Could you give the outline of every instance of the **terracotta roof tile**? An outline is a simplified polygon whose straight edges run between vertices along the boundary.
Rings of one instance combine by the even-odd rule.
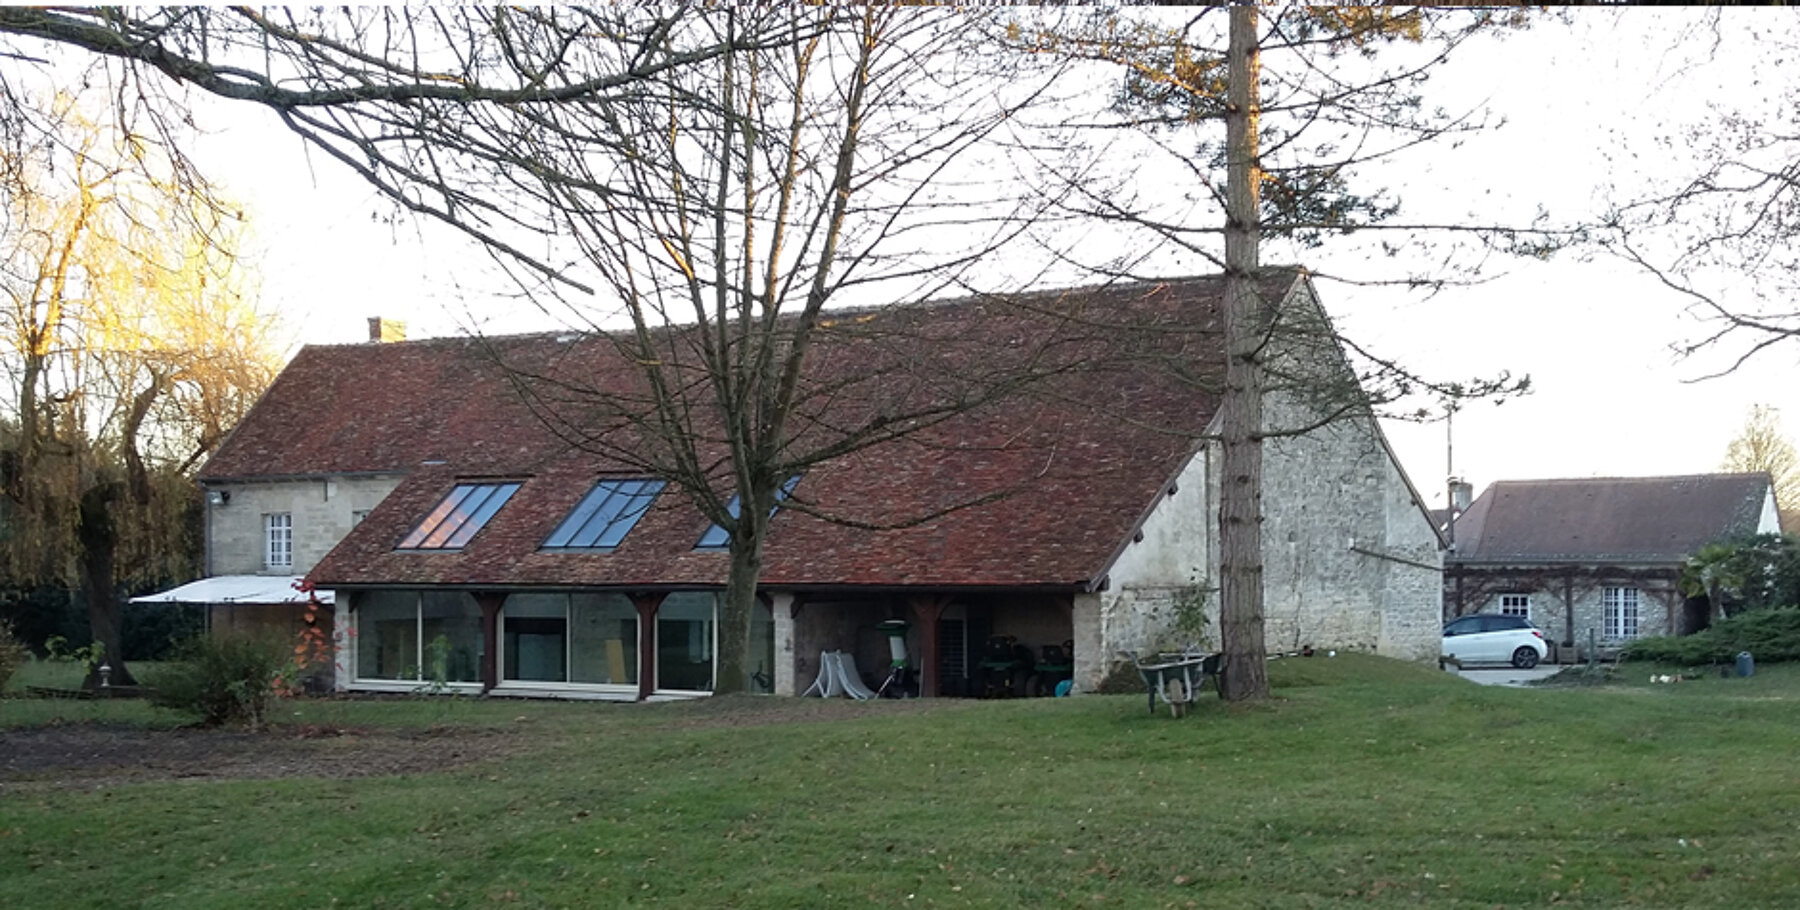
[[[814,465],[771,525],[763,578],[768,585],[1076,586],[1093,580],[1188,457],[1215,409],[1222,362],[1218,309],[1222,281],[1215,277],[1038,294],[1020,301],[965,300],[831,315],[834,325],[820,336],[805,383],[805,445],[828,441],[833,428],[854,425],[903,405],[968,395],[994,376],[1014,375],[1025,358],[1057,373],[922,430]],[[604,338],[539,335],[307,348],[294,360],[202,473],[209,481],[352,472],[403,472],[403,483],[316,567],[310,578],[320,585],[711,586],[724,583],[728,554],[692,549],[708,524],[678,489],[666,490],[614,552],[541,552],[541,544],[601,475],[642,476],[620,461],[584,451],[545,427],[495,362],[504,361],[565,384],[596,383],[615,390],[641,385],[639,374]],[[461,552],[401,552],[394,547],[458,480],[480,475],[524,478],[520,491]],[[1297,275],[1282,272],[1264,291],[1284,295]],[[1001,492],[994,501],[919,520],[943,509]],[[538,406],[571,414],[549,396]],[[811,513],[884,529],[850,527]]]

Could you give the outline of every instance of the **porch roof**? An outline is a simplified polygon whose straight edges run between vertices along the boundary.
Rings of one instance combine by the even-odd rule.
[[[303,578],[298,576],[228,575],[203,578],[155,594],[132,597],[130,602],[136,604],[163,603],[269,605],[309,602],[309,597],[315,597],[321,604],[330,605],[335,601],[331,590],[302,591],[300,587]]]

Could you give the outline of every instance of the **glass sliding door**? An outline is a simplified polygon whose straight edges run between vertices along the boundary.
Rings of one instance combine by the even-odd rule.
[[[471,595],[461,592],[433,592],[425,592],[420,600],[421,678],[425,682],[479,683],[481,658],[484,650],[480,607]]]
[[[745,691],[753,693],[773,693],[774,655],[774,625],[772,612],[762,599],[758,598],[753,608],[749,644],[749,660],[746,669]]]
[[[356,595],[356,679],[376,681],[479,683],[483,642],[480,607],[467,592],[415,591],[365,591]]]
[[[638,614],[628,598],[616,594],[579,593],[570,596],[569,628],[570,632],[570,682],[596,684],[636,685],[638,678]]]
[[[517,593],[507,596],[502,609],[502,680],[567,682],[568,619],[568,594]]]
[[[713,660],[715,644],[716,596],[708,592],[684,592],[667,595],[657,612],[657,688],[666,690],[709,691],[713,688]]]
[[[419,594],[415,591],[377,591],[356,593],[356,677],[360,679],[417,681],[419,677]]]

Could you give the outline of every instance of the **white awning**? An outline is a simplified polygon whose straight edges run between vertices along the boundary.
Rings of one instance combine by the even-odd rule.
[[[233,575],[204,578],[160,593],[131,598],[131,603],[251,604],[263,605],[307,602],[309,595],[296,587],[304,576],[259,576]],[[311,592],[323,604],[333,604],[333,592],[328,589]]]

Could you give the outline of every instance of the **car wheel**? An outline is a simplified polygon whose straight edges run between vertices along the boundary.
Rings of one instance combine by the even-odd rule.
[[[1513,652],[1511,660],[1512,666],[1519,669],[1532,669],[1537,665],[1539,658],[1537,651],[1531,647],[1521,646]]]

